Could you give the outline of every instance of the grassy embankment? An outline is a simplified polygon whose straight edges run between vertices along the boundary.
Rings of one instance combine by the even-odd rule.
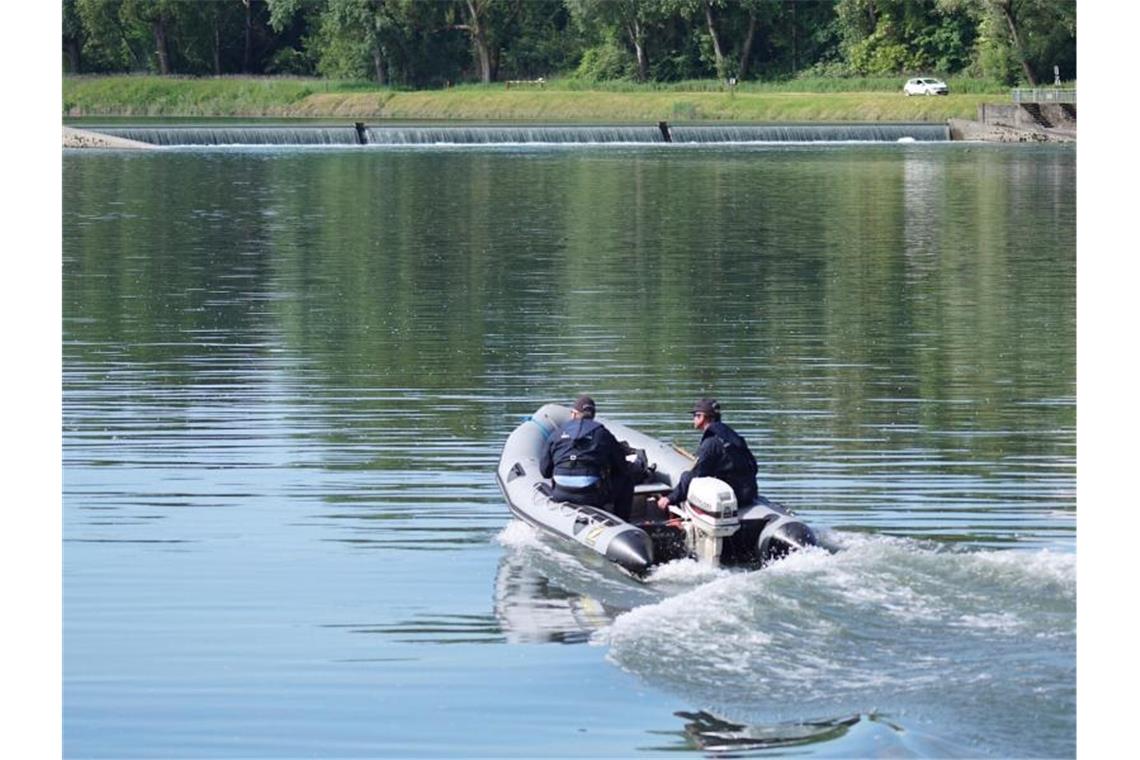
[[[692,82],[663,85],[553,81],[542,86],[464,85],[444,90],[411,91],[379,87],[366,83],[294,78],[229,77],[217,78],[166,78],[154,76],[83,77],[63,79],[63,117],[68,118],[119,116],[182,118],[301,118],[318,119],[584,122],[709,121],[762,122],[943,122],[950,118],[975,119],[978,104],[1007,99],[1007,90],[974,80],[950,80],[950,97],[905,97],[901,92],[902,79],[862,80],[795,80],[778,84],[746,83],[730,89],[716,82]]]

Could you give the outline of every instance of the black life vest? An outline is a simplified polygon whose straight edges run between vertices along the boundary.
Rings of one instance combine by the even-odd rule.
[[[756,478],[758,467],[755,459],[743,438],[728,426],[719,422],[714,422],[706,429],[705,436],[713,436],[719,441],[724,455],[718,464],[717,471],[714,476],[726,482],[733,490],[740,506],[751,505],[757,498]]]
[[[594,420],[582,419],[572,421],[554,432],[555,440],[551,447],[551,456],[555,475],[594,476],[604,480],[608,474],[607,455],[604,444],[605,428]]]

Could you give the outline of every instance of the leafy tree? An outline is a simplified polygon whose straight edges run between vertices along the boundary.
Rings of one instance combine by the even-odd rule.
[[[970,5],[979,18],[978,24],[983,42],[979,55],[983,70],[994,78],[1011,83],[1020,78],[1030,85],[1036,85],[1043,79],[1048,79],[1054,65],[1058,66],[1072,77],[1076,78],[1076,5],[1074,0],[974,0]],[[1020,77],[1014,72],[1019,69]]]
[[[455,0],[448,14],[451,29],[464,31],[470,38],[480,81],[489,83],[497,79],[502,49],[510,40],[526,0]]]
[[[62,9],[63,43],[63,51],[66,56],[66,65],[65,70],[74,73],[82,73],[82,50],[85,32],[81,18],[77,9],[75,0],[64,0]]]
[[[713,45],[717,76],[722,80],[732,75],[741,80],[747,78],[762,25],[771,26],[780,13],[779,4],[770,0],[741,0],[737,3],[726,0],[700,0],[706,25]],[[735,66],[730,66],[728,60],[730,54],[735,60]],[[736,44],[730,43],[726,44],[727,40],[734,40]]]
[[[621,41],[628,44],[632,50],[636,60],[638,81],[648,81],[650,77],[650,67],[648,47],[650,38],[655,26],[673,11],[673,3],[668,0],[566,0],[568,6],[581,28],[588,32],[601,32],[613,42]]]
[[[885,75],[934,69],[953,70],[962,68],[969,62],[974,42],[974,24],[969,12],[952,2],[924,2],[920,0],[840,0],[836,8],[846,58],[853,71],[860,74]]]
[[[292,23],[293,19],[309,4],[302,0],[266,0],[269,11],[269,22],[272,29],[279,33]]]
[[[991,17],[996,16],[1000,21],[994,26],[1000,26],[1002,21],[1008,31],[1008,46],[1009,52],[1020,64],[1027,82],[1032,85],[1036,85],[1037,81],[1024,44],[1022,40],[1023,33],[1021,29],[1025,19],[1022,7],[1015,7],[1013,0],[997,0],[988,4]]]
[[[251,51],[242,47],[253,41],[248,38],[252,31],[246,24],[252,22],[252,8],[247,8],[243,0],[227,0],[223,2],[193,3],[178,3],[177,13],[171,15],[173,22],[173,57],[183,71],[196,74],[209,73],[220,75],[229,71],[238,71]]]
[[[269,27],[280,39],[267,67],[268,73],[304,75],[315,73],[313,48],[318,47],[316,31],[319,25],[320,12],[323,6],[309,0],[266,0]]]
[[[297,46],[284,47],[276,53],[272,66],[278,70],[302,74],[310,65],[323,76],[351,79],[372,79],[382,84],[400,81],[415,85],[436,84],[452,81],[463,63],[470,60],[470,51],[465,49],[459,62],[453,48],[457,35],[452,33],[449,12],[455,8],[451,0],[323,0],[317,3],[306,0],[268,0],[270,26],[279,33],[291,28],[297,31]]]
[[[221,73],[229,68],[226,57],[242,21],[239,2],[190,3],[173,0],[75,0],[65,4],[64,40],[75,71],[80,61],[84,67],[95,71],[149,69],[161,74],[184,73]]]
[[[179,3],[174,0],[123,0],[118,14],[125,24],[150,30],[153,42],[153,50],[159,73],[163,75],[171,75],[175,70],[171,56],[171,37],[176,16],[187,4]]]
[[[769,56],[763,63],[768,75],[787,74],[797,75],[802,68],[820,67],[824,69],[842,66],[839,26],[835,3],[830,0],[818,0],[814,2],[804,2],[800,0],[785,0],[779,18],[773,20]]]
[[[503,75],[532,78],[576,70],[582,78],[651,81],[703,78],[785,77],[806,69],[827,74],[893,75],[919,71],[980,73],[1003,82],[1047,80],[1055,64],[1070,78],[1076,77],[1076,0],[211,0],[63,0],[62,48],[68,72],[150,70],[165,74],[286,73],[373,80],[382,84],[402,83],[418,87],[444,85],[459,80],[495,81]]]
[[[72,31],[71,35],[80,38],[82,62],[86,70],[99,72],[133,70],[146,67],[148,55],[146,51],[150,40],[149,32],[124,23],[120,15],[123,0],[74,0],[75,16],[83,27],[79,32]]]
[[[499,56],[499,75],[507,78],[526,79],[544,77],[573,68],[582,56],[584,46],[582,37],[575,33],[570,13],[563,0],[524,0],[519,3],[519,11]]]
[[[699,35],[711,49],[712,71],[718,79],[725,80],[732,77],[742,80],[747,77],[756,47],[756,42],[764,24],[770,24],[780,11],[777,0],[673,0],[672,4],[680,15],[688,22],[693,33]]]
[[[363,79],[370,78],[383,86],[389,83],[393,58],[406,34],[406,3],[395,0],[329,0],[319,14],[319,30],[312,43],[317,52],[318,70],[324,75],[335,78]]]

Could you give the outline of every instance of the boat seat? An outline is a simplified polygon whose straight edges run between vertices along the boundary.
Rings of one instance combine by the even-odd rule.
[[[634,490],[634,495],[664,495],[669,493],[673,489],[668,483],[655,482],[636,484]]]

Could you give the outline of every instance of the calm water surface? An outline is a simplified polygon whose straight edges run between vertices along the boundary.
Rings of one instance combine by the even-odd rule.
[[[664,756],[679,753],[825,757],[1073,756],[1075,740],[1075,151],[1054,146],[893,145],[170,150],[148,153],[66,152],[63,164],[64,748],[69,757]],[[697,443],[685,413],[694,397],[714,393],[759,457],[762,492],[788,504],[846,548],[836,556],[802,555],[758,573],[712,571],[677,562],[640,585],[546,541],[510,518],[492,475],[504,436],[541,403],[566,400],[588,390],[608,415],[689,447]]]

